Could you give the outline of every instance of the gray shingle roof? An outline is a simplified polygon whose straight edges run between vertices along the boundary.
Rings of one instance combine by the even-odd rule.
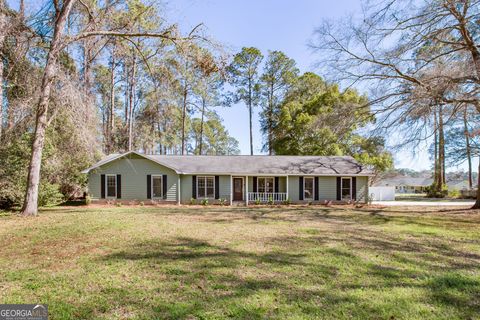
[[[360,164],[353,158],[349,156],[268,156],[264,155],[260,156],[248,156],[244,155],[232,156],[198,156],[188,155],[184,156],[174,155],[145,155],[134,152],[140,155],[173,169],[179,173],[186,174],[279,174],[302,175],[370,175],[374,173],[368,168]],[[110,157],[107,161],[103,160],[83,172],[86,172],[114,159]]]

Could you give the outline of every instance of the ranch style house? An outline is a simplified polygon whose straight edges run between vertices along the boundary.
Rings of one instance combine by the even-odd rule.
[[[112,154],[82,172],[88,175],[88,194],[93,201],[130,201],[187,204],[206,200],[210,203],[221,202],[225,204],[280,203],[323,203],[328,202],[337,203],[368,202],[368,181],[373,172],[350,156],[275,156],[259,155],[255,156],[241,155],[224,156],[166,155],[149,155],[131,151],[121,154]]]

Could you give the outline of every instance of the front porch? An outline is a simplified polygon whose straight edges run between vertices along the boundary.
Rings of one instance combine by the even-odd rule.
[[[283,203],[289,199],[288,192],[288,187],[289,183],[288,176],[235,176],[231,175],[231,191],[230,200],[231,204],[236,203],[244,203],[247,205],[250,203]]]

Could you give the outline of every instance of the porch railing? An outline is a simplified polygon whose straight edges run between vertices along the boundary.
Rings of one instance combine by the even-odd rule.
[[[249,192],[248,195],[248,201],[250,202],[254,202],[258,201],[262,203],[271,202],[276,202],[274,203],[286,201],[288,197],[287,198],[287,193],[280,193],[282,192],[277,193],[273,193],[253,192]]]

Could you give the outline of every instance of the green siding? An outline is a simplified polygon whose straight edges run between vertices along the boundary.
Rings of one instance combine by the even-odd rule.
[[[172,170],[147,159],[135,156],[115,160],[100,167],[90,172],[89,177],[88,191],[93,200],[100,199],[101,195],[100,184],[100,174],[120,174],[122,177],[122,183],[121,200],[147,200],[147,182],[146,177],[148,174],[155,175],[167,175],[167,201],[177,201],[177,193],[178,175]]]
[[[181,175],[181,202],[185,204],[190,203],[192,196],[192,175]],[[230,175],[219,175],[219,194],[220,198],[230,200]],[[201,174],[196,176],[202,176]],[[211,174],[207,176],[212,176]]]
[[[290,176],[288,177],[289,181],[289,197],[290,201],[294,202],[298,202],[299,200],[299,177],[297,176]]]
[[[336,200],[337,194],[336,196],[337,181],[336,183],[337,177],[331,176],[320,176],[319,179],[319,199],[320,201],[331,200]]]
[[[357,200],[360,201],[366,202],[367,200],[366,195],[368,195],[368,177],[357,177],[356,190],[357,196]]]
[[[337,177],[333,176],[319,176],[319,201],[323,201],[328,200],[336,201],[336,181]],[[299,201],[299,176],[289,176],[289,187],[290,199],[293,203]],[[356,187],[357,193],[357,200],[361,201],[365,201],[365,196],[368,189],[368,177],[357,177],[357,183]]]

